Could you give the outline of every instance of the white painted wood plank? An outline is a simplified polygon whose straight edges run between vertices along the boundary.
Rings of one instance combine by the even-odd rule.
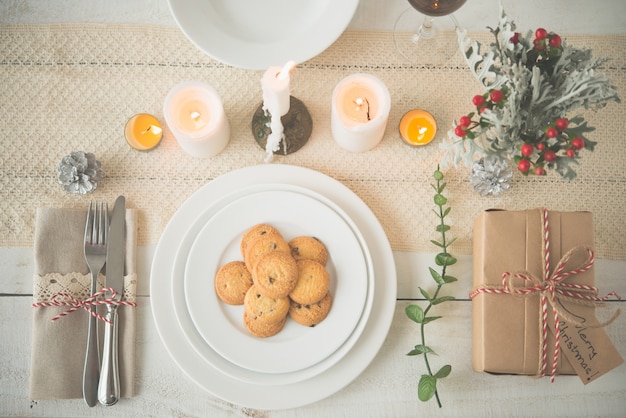
[[[358,417],[469,416],[622,416],[626,402],[626,366],[622,366],[585,387],[575,376],[559,376],[552,385],[547,378],[538,380],[521,376],[494,376],[472,372],[470,363],[471,311],[469,302],[460,301],[443,304],[437,313],[445,315],[444,319],[430,325],[427,331],[428,343],[440,354],[432,360],[435,368],[449,362],[454,371],[440,386],[443,407],[440,411],[433,402],[421,403],[416,396],[417,379],[424,369],[422,360],[404,355],[418,342],[418,327],[404,316],[405,302],[398,302],[391,330],[380,352],[371,365],[350,385],[335,395],[311,405],[287,411],[254,411],[216,399],[188,380],[173,362],[162,345],[153,323],[148,298],[141,298],[138,309],[137,348],[138,353],[137,376],[138,395],[110,408],[87,408],[82,400],[42,401],[31,403],[28,399],[28,385],[31,331],[30,297],[13,297],[0,298],[0,332],[3,336],[0,353],[0,415],[63,417],[78,416],[241,416],[270,417]],[[626,321],[622,318],[606,329],[622,356],[626,356]]]
[[[394,251],[394,258],[397,272],[398,288],[397,294],[399,299],[422,299],[418,287],[429,289],[434,288],[434,283],[428,271],[429,266],[436,268],[433,262],[435,253],[419,253]],[[4,270],[0,280],[0,294],[23,295],[32,293],[33,257],[33,252],[31,248],[0,248],[0,264]],[[626,281],[624,277],[626,270],[626,260],[614,260],[596,259],[596,284],[602,295],[614,290],[626,297]],[[459,262],[454,266],[450,267],[449,273],[457,277],[459,282],[446,286],[445,293],[460,299],[467,299],[471,288],[472,278],[472,264],[470,255],[457,255]],[[138,295],[149,296],[149,281],[154,245],[138,246],[137,255]]]
[[[422,297],[419,291],[419,286],[428,289],[434,289],[435,285],[429,273],[429,267],[433,267],[437,272],[441,269],[434,264],[435,253],[424,253],[402,252],[395,251],[394,256],[398,277],[398,298],[420,299]],[[614,290],[626,298],[626,280],[624,280],[626,272],[626,261],[620,260],[595,259],[594,265],[596,286],[602,296]],[[444,287],[445,293],[460,299],[467,299],[472,287],[472,262],[471,255],[462,255],[454,254],[458,261],[455,265],[448,267],[448,274],[455,276],[459,281]]]

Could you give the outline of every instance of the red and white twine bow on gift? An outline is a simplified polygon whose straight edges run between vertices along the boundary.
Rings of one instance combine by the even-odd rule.
[[[90,309],[92,306],[105,305],[130,306],[136,307],[138,305],[134,302],[126,301],[119,301],[115,300],[117,293],[113,288],[104,288],[83,300],[76,299],[74,296],[68,293],[56,293],[50,298],[50,302],[41,302],[33,303],[32,306],[37,308],[42,307],[70,307],[68,309],[50,319],[55,321],[72,313],[80,309],[84,309],[90,314],[101,320],[110,324],[111,322],[103,316]],[[109,297],[102,298],[106,293],[110,293]]]
[[[577,304],[590,304],[595,305],[612,297],[619,299],[622,298],[614,291],[603,297],[597,297],[598,289],[593,286],[565,282],[566,278],[588,271],[594,264],[594,253],[589,247],[576,247],[566,253],[559,261],[554,271],[550,275],[549,232],[548,213],[547,209],[542,209],[543,229],[543,252],[542,281],[527,272],[512,273],[508,272],[502,273],[502,288],[482,287],[473,290],[470,294],[470,300],[479,294],[507,294],[523,296],[539,294],[540,298],[541,318],[540,346],[539,377],[545,376],[547,367],[548,303],[552,308],[554,319],[554,330],[555,340],[551,374],[551,383],[555,380],[560,350],[560,336],[561,332],[560,319],[564,320],[574,325],[582,325],[582,323],[564,311],[558,302],[559,299],[564,299]],[[586,260],[577,268],[565,271],[565,267],[572,256],[576,251],[584,251],[588,254]],[[516,288],[513,283],[513,279],[520,279],[530,285],[524,288]],[[596,326],[601,327],[613,321],[619,314],[619,310],[609,320]]]

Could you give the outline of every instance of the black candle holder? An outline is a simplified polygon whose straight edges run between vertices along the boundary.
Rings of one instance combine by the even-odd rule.
[[[284,138],[280,140],[279,149],[275,154],[287,155],[297,151],[308,142],[312,131],[312,119],[308,110],[302,101],[290,95],[290,109],[281,119],[284,131]],[[253,114],[251,126],[253,135],[258,145],[265,150],[268,137],[271,132],[270,124],[271,114],[267,113],[263,110],[263,103],[261,103]]]

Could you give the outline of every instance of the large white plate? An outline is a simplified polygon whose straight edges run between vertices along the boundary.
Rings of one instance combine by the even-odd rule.
[[[172,218],[165,229],[155,251],[151,272],[151,303],[156,327],[167,350],[184,373],[202,388],[226,401],[257,409],[280,409],[297,407],[317,401],[333,394],[353,381],[373,360],[385,339],[392,319],[396,302],[396,273],[392,252],[382,227],[370,209],[349,189],[337,181],[318,172],[304,168],[273,164],[249,167],[234,171],[216,179],[199,190],[184,203]],[[177,261],[180,246],[184,254],[192,244],[186,239],[187,229],[208,207],[228,195],[255,184],[262,185],[268,183],[293,184],[321,194],[341,207],[357,226],[367,242],[374,266],[375,276],[375,290],[371,313],[364,330],[356,344],[341,360],[325,371],[305,380],[289,384],[262,385],[229,376],[217,369],[200,354],[187,339],[196,337],[179,323],[172,296],[185,298],[183,289],[173,287],[173,282],[181,280],[184,273],[184,264]],[[179,296],[172,295],[172,291],[179,291]]]
[[[343,345],[356,327],[364,309],[368,290],[368,274],[365,256],[357,239],[350,228],[336,212],[318,200],[303,194],[281,190],[270,190],[245,196],[227,205],[208,221],[197,236],[189,252],[185,274],[185,293],[189,312],[197,329],[210,346],[228,361],[247,369],[263,373],[289,373],[310,367],[325,359]],[[215,274],[220,267],[230,261],[243,260],[238,247],[242,236],[249,227],[262,223],[274,225],[287,240],[302,235],[312,235],[324,242],[329,252],[329,261],[326,266],[331,278],[330,290],[333,297],[333,305],[328,317],[315,328],[304,327],[289,319],[281,332],[274,336],[262,339],[252,336],[243,325],[243,307],[226,305],[219,300],[213,287]]]
[[[237,67],[256,70],[265,69],[271,66],[281,66],[290,60],[301,63],[319,54],[331,45],[343,32],[351,21],[359,2],[358,0],[261,0],[169,0],[170,9],[175,20],[187,38],[206,54],[224,63]]]
[[[366,241],[356,224],[342,209],[329,199],[309,189],[289,184],[262,183],[240,188],[234,187],[235,191],[227,192],[220,198],[207,203],[202,212],[192,223],[188,222],[188,228],[179,241],[179,246],[174,255],[171,289],[173,307],[179,327],[183,332],[188,342],[205,361],[223,375],[251,384],[276,386],[289,384],[306,380],[323,372],[341,360],[358,340],[366,325],[372,309],[375,283],[374,270],[370,253]],[[332,209],[350,226],[360,245],[367,262],[368,280],[366,305],[357,325],[352,333],[342,346],[324,360],[306,369],[287,373],[260,373],[240,367],[228,361],[208,345],[196,328],[189,313],[182,280],[176,279],[183,276],[190,249],[199,232],[223,207],[247,195],[277,190],[295,192],[314,198]]]

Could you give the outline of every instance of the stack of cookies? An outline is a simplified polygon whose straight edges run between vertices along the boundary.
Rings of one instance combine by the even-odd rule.
[[[324,244],[319,240],[311,236],[299,236],[287,241],[275,227],[265,224],[257,224],[246,231],[241,240],[239,248],[244,261],[232,261],[220,267],[215,278],[215,287],[218,297],[226,304],[244,306],[243,321],[246,328],[252,335],[263,338],[275,335],[282,330],[289,316],[300,325],[312,327],[323,321],[328,314],[332,303],[330,291],[330,276],[326,268],[328,253]]]

